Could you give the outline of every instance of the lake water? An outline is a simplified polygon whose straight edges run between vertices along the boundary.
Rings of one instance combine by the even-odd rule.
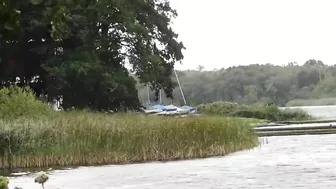
[[[93,167],[83,167],[71,170],[49,171],[50,179],[45,186],[46,189],[132,189],[234,189],[264,189],[268,188],[279,189],[294,189],[298,188],[311,189],[336,189],[336,135],[303,135],[301,136],[289,136],[261,138],[262,145],[252,150],[235,153],[228,156],[222,157],[195,160],[164,163],[152,163],[128,165]],[[33,182],[34,174],[22,175],[24,176],[10,178],[10,188],[17,186],[27,189],[43,188]],[[331,118],[331,114],[326,114],[328,118]],[[318,112],[315,108],[313,112]]]
[[[318,118],[327,119],[336,119],[336,106],[302,106],[300,107],[287,107],[285,108],[294,109],[302,109],[304,110],[311,115]]]

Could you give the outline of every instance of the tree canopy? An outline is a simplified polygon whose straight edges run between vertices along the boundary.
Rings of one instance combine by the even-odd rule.
[[[132,72],[139,82],[150,85],[152,90],[164,90],[167,97],[171,97],[175,85],[171,77],[175,62],[183,59],[182,51],[184,47],[182,43],[177,40],[178,35],[171,28],[171,21],[177,16],[177,12],[171,8],[168,0],[33,0],[4,0],[0,6],[0,19],[1,23],[0,30],[0,87],[6,87],[15,82],[20,86],[30,86],[39,95],[47,95],[50,101],[56,98],[63,97],[63,108],[89,108],[95,110],[107,110],[114,109],[121,110],[138,108],[140,104],[136,87],[136,81],[126,68],[129,64]]]
[[[261,65],[255,64],[244,66],[229,67],[231,68],[209,71],[204,71],[200,68],[193,70],[178,71],[180,82],[188,104],[192,105],[217,101],[226,101],[237,102],[243,104],[259,104],[274,103],[278,105],[284,106],[290,101],[298,99],[307,100],[314,99],[331,98],[336,97],[336,65],[329,66],[322,63],[324,62],[311,59],[302,65],[292,62],[282,66],[267,64]],[[144,86],[138,85],[140,99],[145,105],[148,101],[147,92]],[[183,100],[179,89],[174,89],[174,103],[178,104]],[[155,101],[154,93],[151,93],[151,102]],[[164,99],[164,103],[171,103],[171,99]]]

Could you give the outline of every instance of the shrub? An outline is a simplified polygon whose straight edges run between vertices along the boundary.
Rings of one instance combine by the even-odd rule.
[[[2,176],[0,176],[0,189],[8,189],[8,186],[9,182],[7,178]]]
[[[11,86],[8,88],[4,88],[0,90],[0,119],[14,119],[20,117],[38,117],[44,115],[50,114],[52,110],[48,105],[38,100],[33,92],[30,88],[21,88],[17,86]]]
[[[313,118],[313,117],[309,115],[306,111],[299,109],[285,109],[283,110],[279,110],[279,111],[275,120],[278,121],[293,121],[308,120],[312,120]]]
[[[205,114],[214,115],[227,116],[240,117],[251,118],[264,119],[274,121],[306,120],[313,118],[310,115],[302,110],[280,110],[277,106],[273,105],[255,105],[251,106],[245,105],[241,105],[236,103],[228,102],[217,102],[206,104],[199,105],[198,108],[199,111]]]

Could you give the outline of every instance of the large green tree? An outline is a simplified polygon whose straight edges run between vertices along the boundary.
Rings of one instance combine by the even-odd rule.
[[[148,83],[155,92],[162,88],[168,97],[172,97],[174,85],[171,77],[175,62],[183,59],[182,51],[184,47],[182,43],[177,41],[177,35],[171,28],[171,20],[178,15],[175,10],[171,8],[168,0],[76,0],[60,1],[48,0],[42,1],[6,0],[6,13],[0,15],[3,23],[8,22],[8,18],[12,18],[15,27],[0,28],[1,42],[1,51],[0,77],[1,85],[5,86],[20,78],[19,85],[30,85],[37,94],[46,94],[50,100],[61,97],[63,98],[64,107],[88,108],[98,110],[105,110],[114,109],[121,110],[138,108],[139,104],[137,91],[135,87],[136,82],[125,67],[130,64],[133,73],[141,83]],[[13,10],[19,14],[10,16]]]

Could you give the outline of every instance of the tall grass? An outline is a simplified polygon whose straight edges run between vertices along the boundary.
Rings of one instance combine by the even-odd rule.
[[[91,165],[129,163],[148,161],[160,161],[208,157],[223,155],[240,150],[252,148],[257,145],[258,141],[253,129],[246,120],[235,118],[201,117],[177,118],[122,114],[116,115],[82,112],[74,112],[70,113],[59,113],[51,119],[18,119],[14,121],[0,121],[1,148],[4,153],[0,164],[1,168],[25,168],[59,166]]]
[[[227,116],[251,118],[264,119],[272,121],[282,121],[303,120],[307,120],[314,119],[308,113],[302,110],[280,110],[277,106],[273,105],[243,105],[236,103],[221,101],[217,102],[199,105],[198,108],[199,111],[209,115]]]
[[[149,116],[138,114],[122,114],[96,113],[85,111],[61,112],[55,112],[47,105],[37,100],[29,89],[21,89],[17,87],[0,90],[0,168],[41,168],[59,166],[118,164],[149,161],[163,161],[206,157],[223,155],[240,150],[253,148],[259,143],[249,120],[238,118],[222,118],[210,116],[180,118]]]

